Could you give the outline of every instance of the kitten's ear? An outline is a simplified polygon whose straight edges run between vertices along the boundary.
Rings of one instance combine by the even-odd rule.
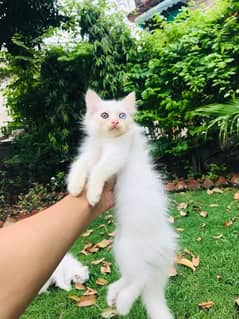
[[[135,92],[131,92],[131,93],[126,96],[126,97],[122,99],[122,103],[127,107],[129,113],[133,115],[136,111],[136,97]]]
[[[87,108],[87,112],[92,113],[96,112],[99,106],[102,101],[101,99],[93,90],[89,89],[88,89],[85,96],[85,100]]]

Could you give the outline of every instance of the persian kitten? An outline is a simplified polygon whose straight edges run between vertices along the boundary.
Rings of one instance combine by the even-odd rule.
[[[88,280],[89,276],[88,268],[87,266],[83,266],[81,262],[80,262],[70,254],[68,252],[63,258],[51,276],[43,286],[38,293],[40,294],[47,291],[47,290],[51,285],[55,285],[55,286],[67,291],[71,290],[71,282],[78,283],[76,282],[83,283]]]
[[[87,111],[85,116],[84,123],[87,135],[76,159],[71,166],[67,179],[68,191],[74,196],[79,195],[87,183],[87,198],[92,207],[99,201],[105,181],[116,175],[115,197],[117,225],[113,251],[121,274],[121,278],[109,286],[107,300],[109,306],[115,306],[119,314],[126,315],[137,298],[141,297],[145,305],[148,314],[151,319],[168,319],[172,318],[164,297],[165,286],[168,280],[168,271],[173,264],[177,247],[176,236],[167,219],[168,199],[159,176],[153,167],[143,130],[134,120],[134,115],[136,111],[135,94],[131,93],[121,100],[102,100],[93,90],[88,90],[86,94],[86,101]]]

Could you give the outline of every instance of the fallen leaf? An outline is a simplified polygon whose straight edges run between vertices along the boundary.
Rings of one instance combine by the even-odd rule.
[[[80,300],[80,297],[75,295],[69,295],[68,298],[77,302],[81,301]]]
[[[97,291],[96,290],[89,287],[87,287],[87,289],[85,293],[82,295],[87,296],[96,295],[97,293]]]
[[[203,302],[197,305],[202,309],[209,309],[214,306],[214,302],[212,301],[206,301],[208,302]]]
[[[184,232],[184,228],[176,228],[176,231],[180,232]]]
[[[113,215],[107,215],[103,218],[106,220],[113,218]]]
[[[93,231],[94,230],[90,229],[88,230],[81,235],[82,237],[86,237],[90,236],[93,232]]]
[[[188,205],[188,203],[184,202],[182,202],[178,204],[177,207],[178,210],[187,209]]]
[[[105,261],[104,260],[100,269],[101,273],[105,274],[110,273],[111,273],[111,266],[110,268],[111,264],[111,263]]]
[[[193,256],[192,261],[193,265],[196,267],[198,267],[200,262],[200,257],[198,256]]]
[[[78,290],[85,290],[86,288],[84,285],[78,282],[76,284],[75,282],[74,288]]]
[[[94,305],[96,302],[96,295],[90,295],[86,296],[81,296],[79,301],[77,302],[77,306],[82,307],[86,307]]]
[[[85,255],[88,255],[90,253],[94,253],[99,251],[99,246],[98,248],[95,244],[91,243],[86,243],[88,244],[85,244],[84,248],[79,252]]]
[[[239,297],[235,299],[235,302],[238,307],[239,307]]]
[[[176,267],[170,267],[169,272],[169,277],[173,277],[177,276],[177,272]]]
[[[174,217],[173,216],[169,216],[168,219],[169,223],[172,224],[174,223]]]
[[[184,217],[188,215],[188,212],[183,210],[180,210],[179,212],[180,216]]]
[[[196,269],[192,262],[192,261],[189,260],[181,256],[177,255],[176,260],[177,264],[183,265],[189,268],[194,272]]]
[[[224,226],[227,227],[229,227],[233,225],[236,219],[236,217],[234,217],[229,220],[224,222]]]
[[[114,232],[109,233],[107,234],[111,237],[115,237],[116,233],[116,231],[112,231]]]
[[[109,282],[105,279],[103,278],[99,278],[96,280],[96,284],[102,286],[109,284],[107,283]]]
[[[234,199],[237,200],[239,200],[239,191],[237,191],[234,195]]]
[[[194,255],[191,251],[186,248],[184,248],[184,253],[185,253],[191,256],[192,257],[194,257]]]
[[[97,265],[103,262],[105,258],[104,256],[103,258],[92,261],[91,264],[96,265]]]
[[[206,218],[208,215],[209,214],[205,211],[201,211],[200,214],[201,217]]]
[[[223,238],[224,235],[222,233],[214,236],[213,237],[214,239],[218,239]]]
[[[200,241],[204,239],[201,237],[197,237],[197,239],[195,240]]]
[[[223,190],[219,188],[215,187],[216,188],[210,189],[207,190],[207,194],[210,195],[214,193],[223,193]]]
[[[217,204],[210,204],[209,207],[219,207],[219,205]]]
[[[111,244],[112,243],[112,239],[103,239],[103,240],[95,245],[100,248],[105,248]]]
[[[101,312],[101,317],[108,319],[115,317],[117,314],[117,310],[114,308],[110,308],[112,307],[104,309],[102,313]]]

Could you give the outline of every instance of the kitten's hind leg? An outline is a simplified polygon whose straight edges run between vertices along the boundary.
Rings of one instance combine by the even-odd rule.
[[[164,286],[165,285],[161,286],[156,281],[149,284],[144,288],[142,298],[144,303],[150,319],[173,319],[173,317],[167,305],[164,295]]]
[[[121,315],[127,315],[129,312],[133,304],[139,296],[140,296],[143,289],[143,283],[138,282],[134,282],[129,285],[120,290],[120,291],[118,294],[116,301],[116,306],[117,312]],[[161,317],[164,319],[166,318]]]
[[[126,282],[124,278],[122,276],[120,279],[116,281],[109,285],[107,295],[107,304],[111,307],[115,305],[117,296],[120,291],[126,284]]]

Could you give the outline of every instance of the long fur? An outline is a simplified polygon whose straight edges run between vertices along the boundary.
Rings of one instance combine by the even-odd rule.
[[[171,319],[172,317],[165,300],[164,295],[165,286],[167,282],[169,268],[174,264],[174,258],[177,247],[176,236],[167,219],[168,199],[163,187],[159,174],[154,170],[142,128],[134,122],[133,117],[135,110],[135,97],[133,92],[121,101],[102,101],[94,91],[89,90],[86,95],[87,111],[85,121],[87,136],[79,152],[79,156],[72,165],[67,179],[69,192],[75,196],[79,194],[87,182],[87,196],[89,203],[93,206],[99,201],[104,183],[115,174],[117,182],[115,189],[116,212],[117,222],[116,237],[114,243],[114,253],[121,275],[119,280],[109,286],[107,301],[110,306],[115,305],[119,314],[126,315],[137,298],[141,296],[151,319]],[[122,112],[126,114],[126,118],[120,119]],[[102,113],[107,113],[108,117],[104,119]]]
[[[83,283],[88,280],[89,276],[88,266],[84,266],[84,265],[69,253],[67,253],[63,258],[53,273],[40,290],[39,293],[40,294],[47,291],[49,287],[53,285],[62,289],[68,291],[71,289],[71,282],[78,283],[76,282]]]

